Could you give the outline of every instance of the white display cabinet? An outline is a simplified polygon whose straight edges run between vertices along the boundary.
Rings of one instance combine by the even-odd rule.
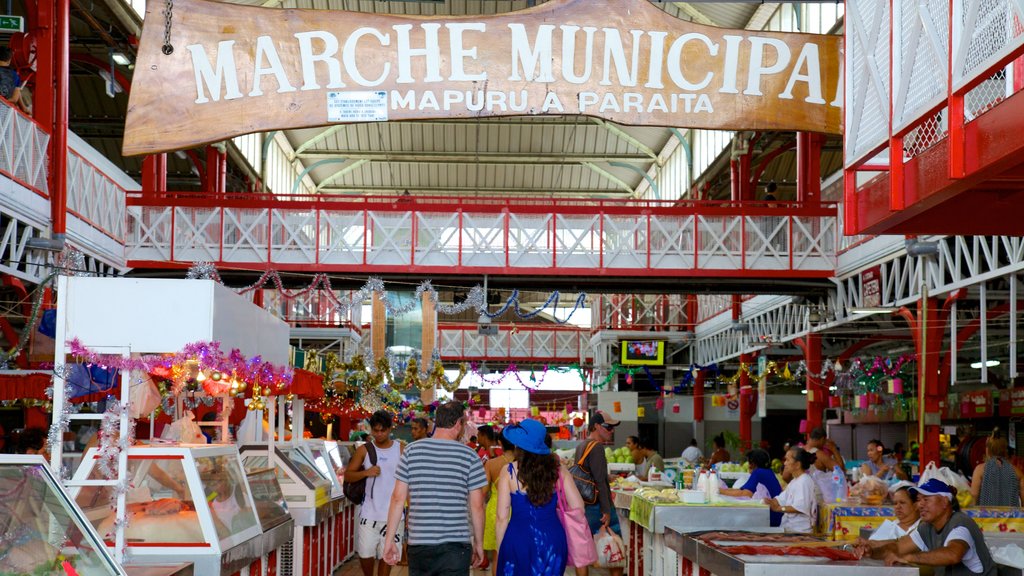
[[[65,563],[81,575],[122,575],[127,574],[115,561],[90,523],[63,490],[41,456],[1,455],[0,460],[0,574],[67,574]]]
[[[318,470],[331,481],[332,487],[331,498],[343,498],[342,484],[328,446],[326,441],[322,439],[305,439],[300,442],[299,448],[306,452]]]
[[[242,459],[247,472],[273,467],[291,514],[295,521],[292,544],[292,560],[290,572],[283,564],[279,573],[283,576],[311,575],[316,576],[330,576],[353,553],[354,521],[354,507],[342,497],[332,498],[334,483],[316,464],[311,450],[305,446],[285,443],[270,446],[263,444],[244,445],[240,449]]]
[[[192,562],[196,574],[213,575],[249,574],[251,565],[261,560],[262,530],[237,447],[227,445],[136,445],[127,449],[127,477],[129,489],[126,495],[128,524],[125,529],[125,542],[133,565],[156,565],[185,561]],[[71,495],[108,547],[113,547],[115,509],[111,506],[116,488],[101,484],[103,476],[99,451],[94,448],[87,451],[75,477]]]
[[[291,569],[291,560],[292,542],[295,523],[290,513],[274,467],[267,468],[246,470],[246,475],[256,508],[256,512],[263,532],[260,545],[261,555],[259,564],[250,565],[249,575],[280,574]]]

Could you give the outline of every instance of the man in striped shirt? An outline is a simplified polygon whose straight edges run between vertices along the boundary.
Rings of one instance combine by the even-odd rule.
[[[407,498],[409,502],[407,539],[410,576],[467,576],[472,565],[478,565],[483,559],[484,489],[488,483],[480,459],[475,452],[458,440],[463,436],[466,420],[463,404],[454,401],[439,405],[435,412],[435,428],[433,436],[410,444],[403,454],[396,473],[396,481],[390,504],[383,560],[393,565],[399,561],[400,551],[392,538],[402,518],[402,514]],[[472,535],[467,520],[467,505],[472,523]]]

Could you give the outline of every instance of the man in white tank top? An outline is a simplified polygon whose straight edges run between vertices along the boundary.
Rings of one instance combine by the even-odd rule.
[[[402,454],[402,445],[390,438],[393,427],[392,416],[387,412],[382,410],[374,413],[370,419],[371,435],[368,443],[358,448],[344,475],[346,482],[354,482],[366,478],[365,498],[360,508],[356,537],[356,551],[364,576],[373,576],[376,562],[383,557],[384,540],[390,501],[395,485],[395,473]],[[388,576],[392,566],[380,561],[378,576]],[[372,463],[367,447],[372,442],[377,464]],[[400,530],[395,535],[396,545],[401,546],[402,534]]]

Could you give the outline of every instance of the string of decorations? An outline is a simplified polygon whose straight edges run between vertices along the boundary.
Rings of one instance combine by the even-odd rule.
[[[492,313],[488,309],[485,291],[479,285],[472,287],[463,302],[448,304],[439,302],[439,295],[428,279],[416,286],[414,297],[401,304],[386,291],[383,279],[373,276],[359,289],[344,297],[336,295],[329,276],[323,273],[315,274],[307,287],[290,291],[284,288],[280,274],[274,270],[267,270],[255,282],[247,286],[234,289],[242,295],[270,284],[287,299],[300,298],[320,289],[343,317],[351,308],[360,305],[375,294],[380,298],[389,316],[399,316],[415,310],[423,294],[429,294],[438,312],[444,315],[457,315],[471,309],[494,320],[511,309],[520,319],[533,319],[550,307],[557,309],[561,296],[560,291],[553,291],[542,306],[532,311],[524,311],[519,300],[520,292],[516,288],[498,310]],[[210,279],[224,284],[214,264],[202,261],[193,263],[186,274],[187,279]],[[573,308],[564,319],[553,318],[556,324],[566,324],[577,310],[583,307],[588,297],[587,293],[579,292],[576,297]]]
[[[100,354],[86,347],[75,337],[68,342],[69,353],[80,358],[88,364],[93,364],[109,369],[137,371],[156,374],[162,377],[167,377],[175,383],[172,393],[179,394],[188,380],[197,380],[210,395],[226,394],[232,386],[232,381],[257,382],[273,387],[278,392],[286,392],[291,383],[293,375],[291,368],[264,361],[260,355],[248,359],[236,348],[226,355],[221,351],[219,342],[197,342],[188,344],[180,351],[173,354],[130,357],[118,355]]]

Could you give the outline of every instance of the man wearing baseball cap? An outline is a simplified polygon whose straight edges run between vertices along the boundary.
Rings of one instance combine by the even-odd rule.
[[[590,415],[587,441],[580,444],[576,450],[574,462],[582,462],[580,466],[589,473],[594,483],[597,493],[597,503],[585,505],[585,513],[593,534],[597,534],[603,526],[622,536],[617,514],[612,505],[610,486],[608,476],[608,464],[602,445],[612,443],[614,436],[614,429],[622,422],[612,418],[600,409]],[[589,567],[576,567],[576,575],[585,576],[589,573]],[[623,568],[609,568],[610,576],[622,576]]]
[[[921,521],[917,530],[897,540],[883,541],[875,543],[859,542],[858,551],[874,558],[884,559],[887,565],[912,564],[935,567],[935,576],[963,576],[972,575],[995,576],[996,568],[981,531],[975,522],[960,510],[956,495],[956,489],[937,479],[931,479],[921,485],[907,489],[917,495]]]

